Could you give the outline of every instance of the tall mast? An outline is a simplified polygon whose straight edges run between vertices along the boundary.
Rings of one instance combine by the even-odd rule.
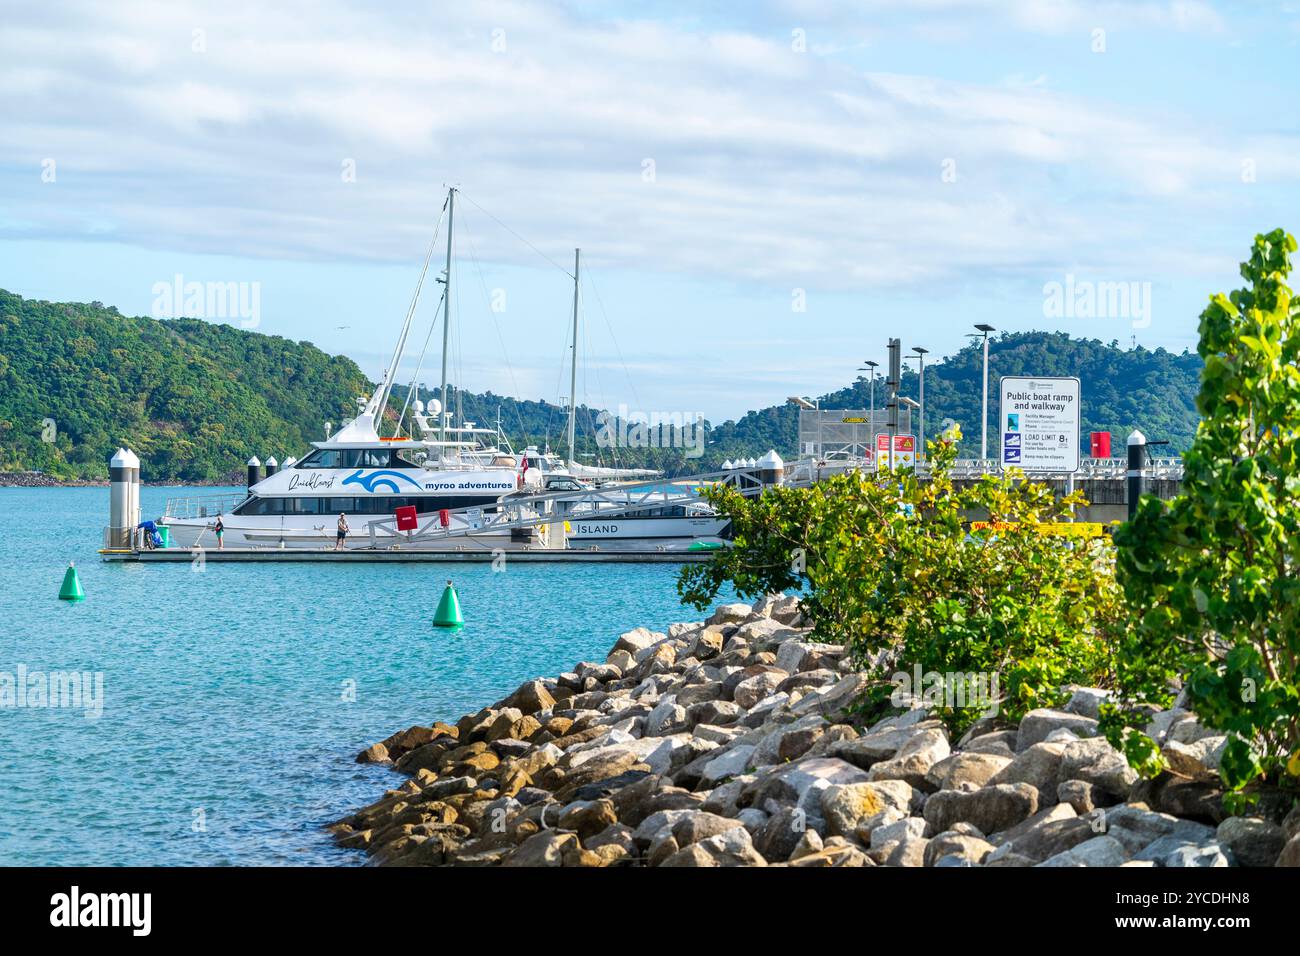
[[[568,445],[570,462],[576,464],[575,432],[576,418],[576,373],[579,305],[579,285],[580,249],[575,249],[574,291],[573,300],[573,323],[570,402],[568,424]]]
[[[442,356],[440,398],[441,407],[439,419],[439,428],[440,441],[446,441],[446,421],[449,410],[447,390],[447,369],[452,277],[451,268],[455,187],[450,187],[448,201],[448,228],[446,254],[443,343]]]

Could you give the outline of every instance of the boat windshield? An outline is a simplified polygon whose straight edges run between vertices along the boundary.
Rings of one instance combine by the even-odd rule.
[[[407,458],[408,450],[393,448],[363,448],[361,449],[316,449],[294,466],[298,468],[415,468],[420,466]]]

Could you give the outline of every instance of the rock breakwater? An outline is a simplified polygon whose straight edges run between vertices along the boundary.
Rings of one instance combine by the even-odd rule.
[[[919,699],[881,719],[866,719],[857,705],[875,681],[854,671],[841,647],[812,641],[796,598],[774,595],[753,604],[724,604],[706,621],[671,625],[665,634],[638,628],[620,636],[604,662],[582,662],[567,674],[524,682],[512,695],[456,722],[414,726],[362,751],[358,761],[390,764],[410,779],[330,827],[340,845],[366,852],[379,865],[642,866],[1300,866],[1300,813],[1284,795],[1261,798],[1249,817],[1226,815],[1215,771],[1224,740],[1179,707],[1154,715],[1152,728],[1174,771],[1143,781],[1096,731],[1103,691],[1080,687],[1061,710],[1033,710],[1016,724],[984,717],[956,742]]]

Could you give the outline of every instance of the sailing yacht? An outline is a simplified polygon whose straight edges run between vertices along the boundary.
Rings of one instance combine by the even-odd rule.
[[[610,483],[655,477],[661,473],[645,469],[595,468],[574,462],[579,253],[575,249],[573,351],[568,429],[569,462],[531,446],[516,455],[499,431],[454,423],[446,405],[451,286],[451,243],[456,189],[448,193],[447,269],[443,275],[443,349],[440,399],[420,402],[413,378],[407,397],[415,439],[399,434],[408,408],[403,408],[397,435],[382,438],[379,431],[405,348],[432,251],[431,247],[392,358],[375,393],[360,400],[361,412],[302,458],[249,483],[247,495],[234,500],[172,499],[162,520],[177,547],[214,547],[217,518],[224,529],[225,546],[318,549],[334,546],[341,516],[349,527],[345,548],[391,547],[411,542],[395,521],[400,509],[414,510],[419,527],[427,527],[433,515],[444,529],[492,538],[513,533],[486,520],[508,500],[522,516],[529,514],[529,495],[546,493],[539,507],[567,522],[567,538],[577,545],[653,540],[657,546],[685,546],[698,540],[717,543],[729,524],[701,500],[683,504],[658,500],[644,482],[611,493]]]

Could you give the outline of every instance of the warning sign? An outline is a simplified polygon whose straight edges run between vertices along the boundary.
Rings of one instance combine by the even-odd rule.
[[[904,434],[896,434],[894,438],[894,450],[893,463],[895,469],[913,467],[916,462],[916,444],[914,435]],[[888,470],[890,465],[889,456],[890,443],[888,433],[877,433],[876,438],[876,458],[877,470]]]

